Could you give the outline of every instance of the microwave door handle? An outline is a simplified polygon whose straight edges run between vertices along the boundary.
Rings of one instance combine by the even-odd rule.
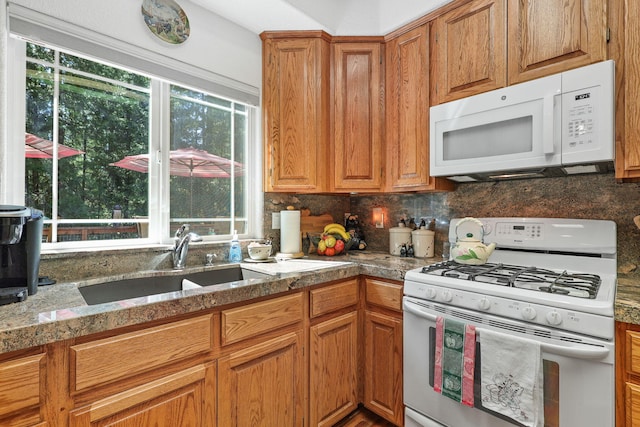
[[[556,100],[561,95],[548,95],[543,98],[543,128],[544,132],[543,136],[542,146],[544,154],[554,154],[556,142],[558,141],[558,133],[556,130],[556,124],[559,124],[561,119],[561,109]],[[550,126],[547,124],[553,124]]]

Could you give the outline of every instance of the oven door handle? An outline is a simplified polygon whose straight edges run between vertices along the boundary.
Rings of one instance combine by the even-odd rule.
[[[610,352],[609,348],[596,346],[570,347],[552,344],[544,342],[540,342],[541,351],[545,352],[545,353],[581,359],[601,359],[607,357]],[[403,308],[406,311],[435,323],[437,319],[436,315],[424,311],[416,307],[416,304],[406,300],[403,303]],[[482,333],[482,328],[476,327],[476,336]],[[524,338],[520,338],[529,341],[534,341]]]

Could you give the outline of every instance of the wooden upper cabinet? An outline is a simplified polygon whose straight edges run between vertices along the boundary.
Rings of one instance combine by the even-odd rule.
[[[636,182],[640,176],[640,101],[640,37],[640,1],[631,1],[609,0],[609,15],[611,31],[611,41],[609,45],[610,57],[616,61],[616,122],[615,126],[616,138],[616,179],[632,179]]]
[[[387,191],[416,191],[452,188],[452,183],[448,180],[432,178],[429,173],[429,39],[428,27],[426,24],[388,41],[386,45],[386,91],[385,95],[386,109],[387,176],[386,185]]]
[[[432,41],[435,45],[433,71],[433,94],[432,105],[442,103],[506,86],[506,0],[476,0],[465,4],[438,17],[434,20],[432,28]]]
[[[333,179],[332,190],[336,192],[369,191],[381,191],[384,183],[383,156],[383,93],[382,44],[378,42],[342,42],[333,44],[333,71],[334,87],[332,92],[334,103],[332,159],[327,164],[315,166]]]
[[[326,155],[329,142],[329,94],[330,54],[329,35],[323,32],[305,32],[262,33],[263,47],[263,113],[264,155],[264,191],[291,192],[319,192],[326,191],[328,182],[325,171],[317,166],[326,163]]]
[[[556,73],[604,60],[607,56],[606,47],[607,42],[606,31],[606,0],[508,0],[508,83],[513,84]]]

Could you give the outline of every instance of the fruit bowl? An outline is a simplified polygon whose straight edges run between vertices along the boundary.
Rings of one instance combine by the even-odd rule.
[[[328,235],[323,233],[317,234],[311,234],[310,232],[309,237],[311,245],[310,248],[310,253],[312,253],[320,255],[333,256],[345,254],[351,246],[353,242],[351,239],[346,241],[339,236]],[[327,249],[331,249],[328,252]]]

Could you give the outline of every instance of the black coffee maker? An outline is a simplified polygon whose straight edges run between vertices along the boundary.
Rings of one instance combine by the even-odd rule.
[[[40,252],[42,238],[43,218],[43,212],[22,206],[0,205],[0,305],[26,300],[27,295],[34,295],[38,291]]]

